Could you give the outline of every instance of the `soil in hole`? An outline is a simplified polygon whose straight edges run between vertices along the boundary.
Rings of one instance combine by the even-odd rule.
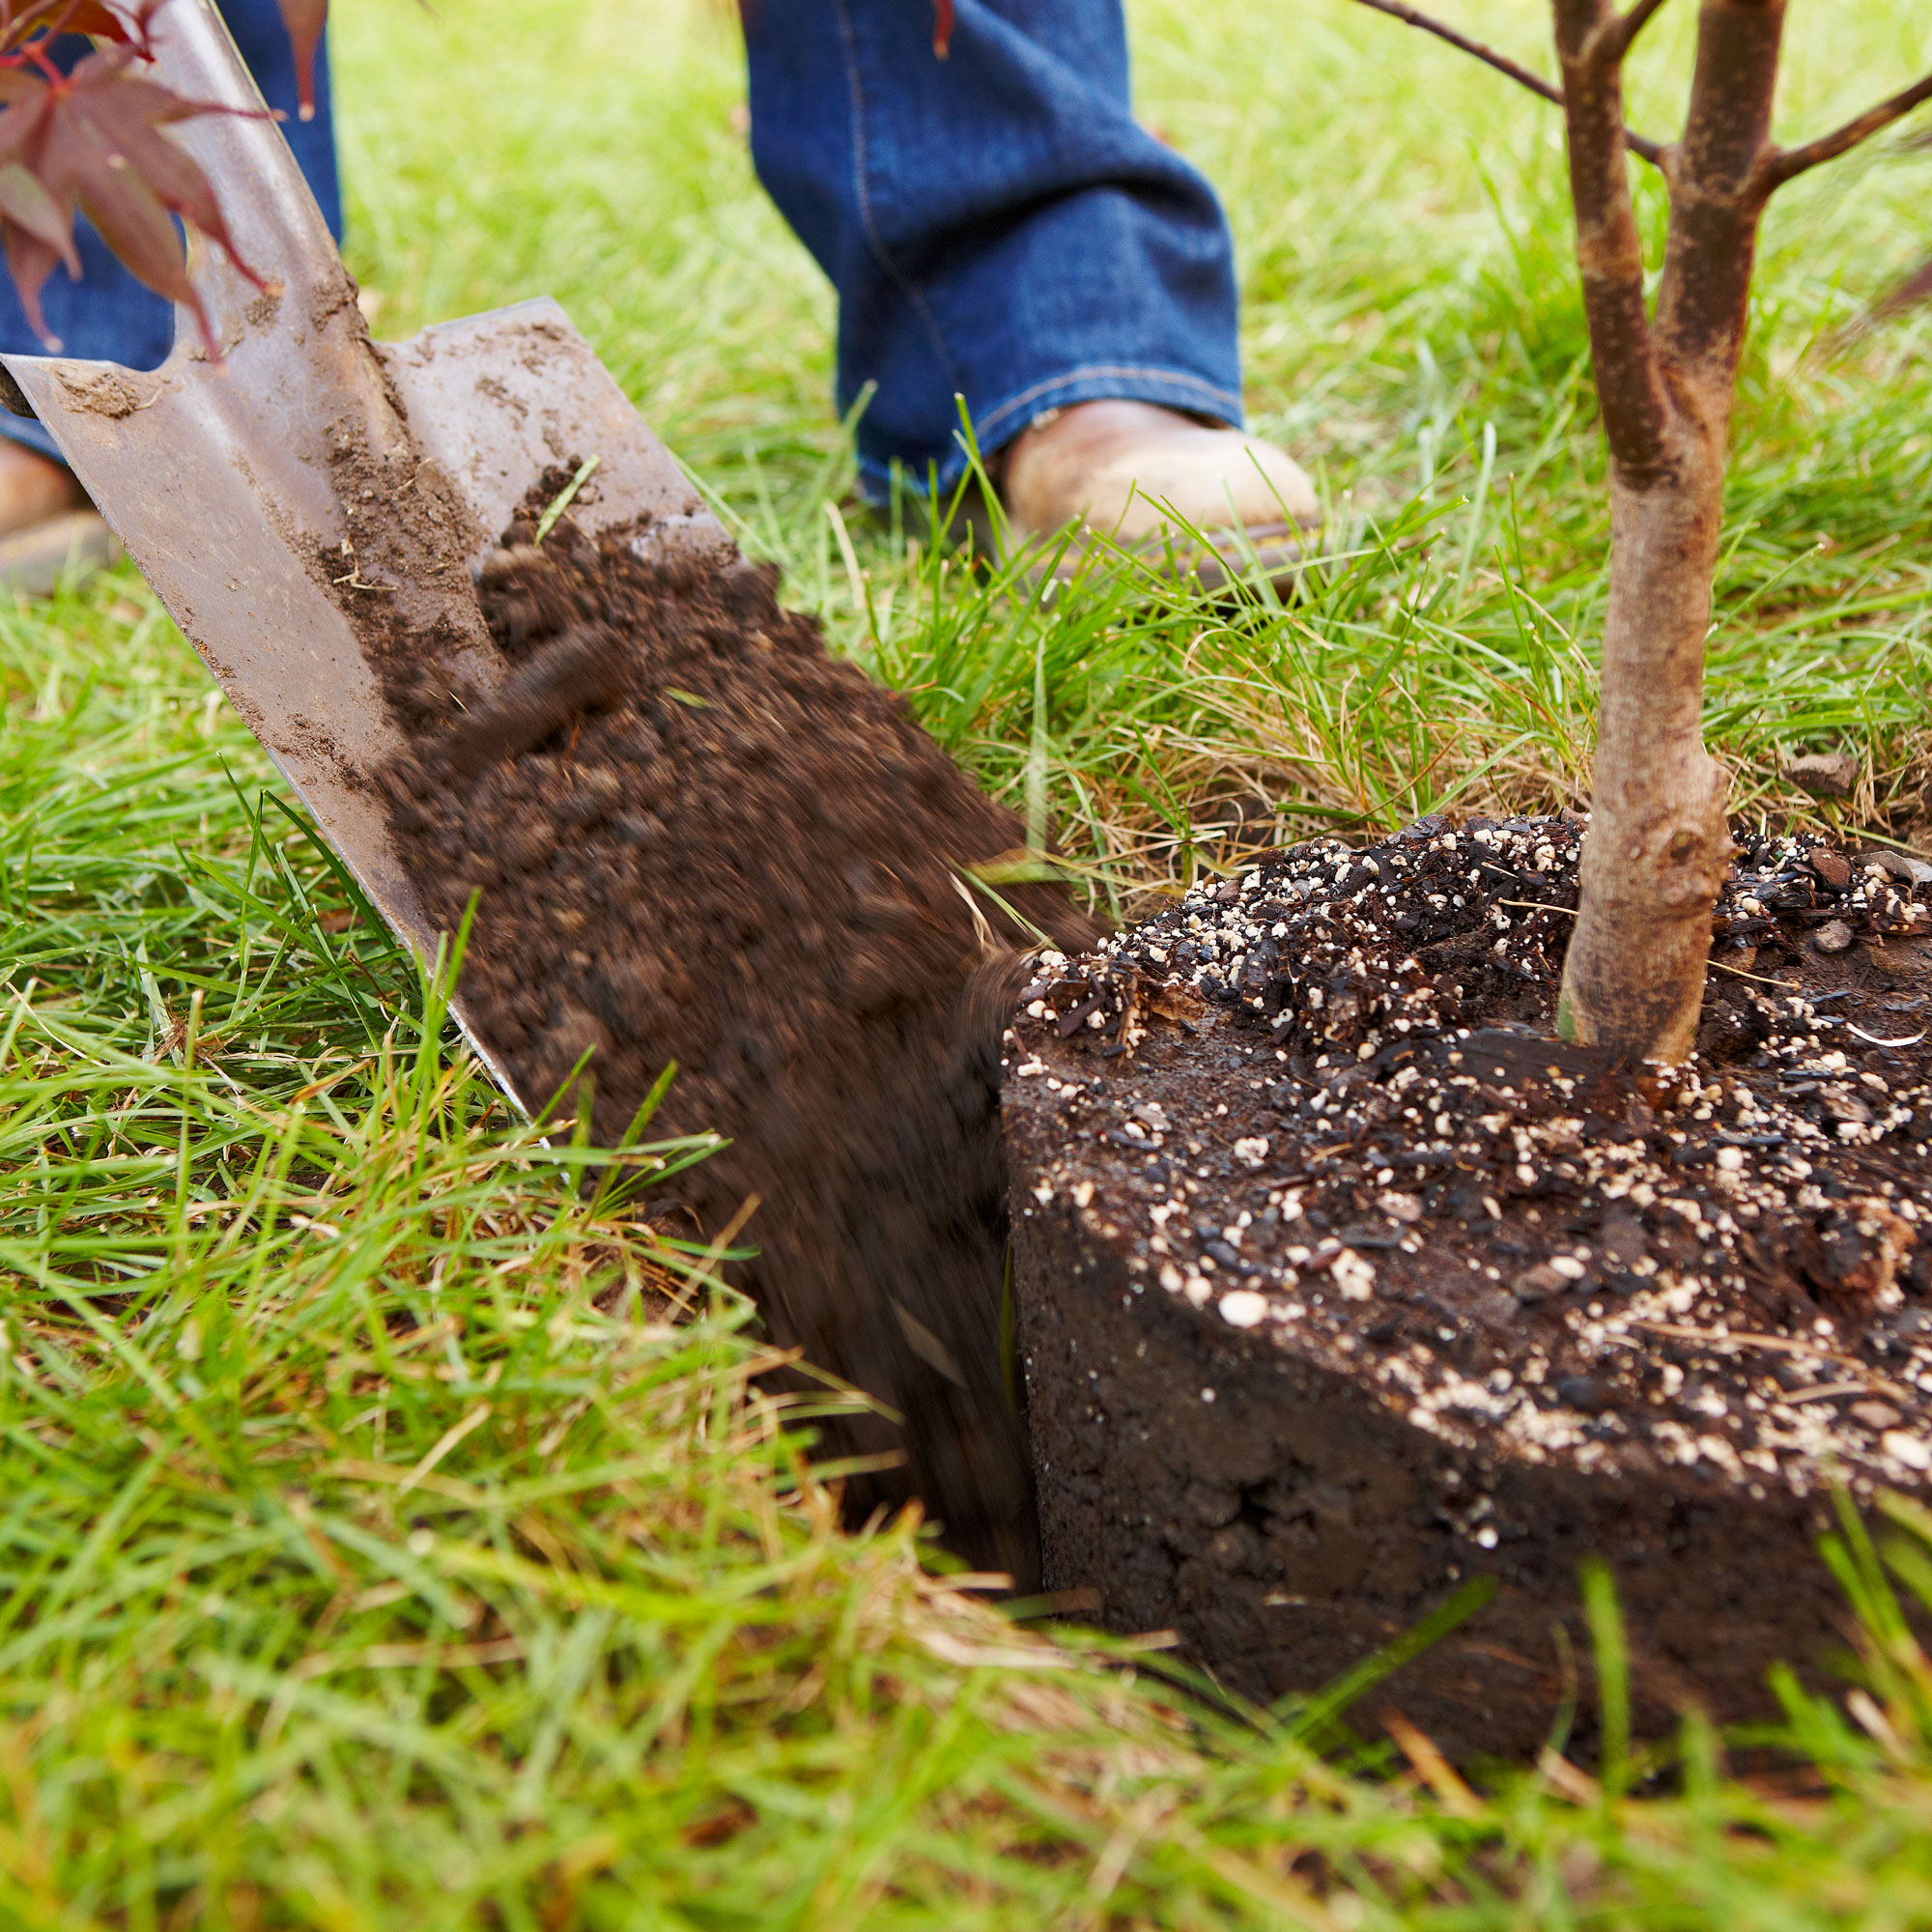
[[[1925,1190],[1932,1137],[1932,866],[1739,828],[1742,856],[1723,893],[1697,1055],[1686,1067],[1625,1073],[1548,1037],[1576,895],[1577,824],[1426,820],[1361,850],[1325,840],[1270,856],[1081,957],[1045,959],[1009,1035],[1006,1096],[1022,1307],[1052,1587],[1099,1584],[1109,1621],[1138,1629],[1177,1620],[1199,1653],[1257,1695],[1310,1689],[1412,1624],[1474,1572],[1495,1574],[1505,1595],[1481,1631],[1487,1660],[1421,1663],[1443,1735],[1532,1749],[1561,1693],[1548,1628],[1574,1609],[1576,1563],[1600,1548],[1619,1563],[1660,1722],[1680,1694],[1705,1694],[1728,1716],[1761,1713],[1771,1662],[1809,1662],[1836,1634],[1839,1600],[1810,1548],[1837,1478],[1861,1497],[1932,1480],[1932,1239]]]
[[[397,839],[434,921],[453,932],[472,893],[481,896],[461,980],[472,1021],[524,1094],[548,1099],[587,1057],[587,1094],[566,1094],[564,1114],[587,1100],[597,1140],[615,1143],[668,1063],[678,1071],[649,1134],[717,1133],[720,1150],[668,1181],[696,1236],[713,1237],[753,1195],[759,1204],[742,1237],[759,1250],[743,1273],[773,1337],[898,1413],[826,1423],[833,1452],[902,1460],[848,1482],[851,1514],[919,1494],[968,1561],[1032,1581],[1038,1558],[1022,1429],[999,1349],[1005,1229],[997,1147],[998,1046],[1015,947],[1031,937],[1002,902],[1070,946],[1097,934],[1056,887],[980,888],[972,869],[1025,844],[1024,826],[959,773],[895,696],[827,654],[816,625],[777,603],[775,570],[642,561],[630,529],[585,538],[566,516],[538,548],[526,514],[483,566],[478,590],[497,661],[486,663],[459,630],[412,630],[374,597],[350,606],[412,752],[381,777]],[[568,468],[536,482],[530,513],[557,493]]]

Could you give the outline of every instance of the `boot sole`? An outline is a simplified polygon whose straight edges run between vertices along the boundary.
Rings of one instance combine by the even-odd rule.
[[[101,516],[91,510],[74,510],[49,518],[0,537],[0,589],[32,598],[44,598],[63,582],[77,584],[119,560],[123,553]]]
[[[1282,522],[1247,527],[1242,536],[1253,553],[1253,561],[1228,531],[1208,532],[1207,546],[1172,546],[1162,538],[1114,546],[1121,567],[1135,565],[1184,585],[1191,579],[1196,587],[1210,595],[1265,578],[1284,598],[1292,591],[1300,568],[1318,554],[1309,548],[1318,528]],[[955,553],[969,542],[973,555],[983,562],[1003,559],[1002,532],[977,487],[965,492],[940,543]],[[1034,585],[1049,575],[1055,582],[1069,582],[1090,567],[1094,542],[1069,543],[1049,570],[1044,556],[1024,573]],[[1005,558],[1024,557],[1029,550],[1043,550],[1058,540],[1059,532],[1021,534],[1009,530]]]
[[[1314,531],[1285,523],[1244,529],[1237,545],[1229,531],[1206,533],[1206,544],[1180,547],[1160,539],[1117,546],[1120,567],[1138,565],[1153,575],[1211,594],[1265,580],[1284,596],[1293,587],[1296,575],[1311,554],[1307,544]],[[1093,567],[1094,544],[1075,541],[1049,567],[1043,559],[1029,574],[1036,582],[1048,576],[1056,582],[1068,582]],[[1045,540],[1033,536],[1028,542],[1036,545]]]

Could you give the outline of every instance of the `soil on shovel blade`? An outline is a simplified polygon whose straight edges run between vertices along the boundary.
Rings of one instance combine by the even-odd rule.
[[[1851,856],[1807,838],[1749,836],[1722,898],[1698,1051],[1688,1066],[1625,1073],[1548,1037],[1576,892],[1577,824],[1427,820],[1362,850],[1324,840],[1272,856],[1078,958],[1045,957],[1008,1037],[1006,1100],[1018,1303],[1050,1588],[1096,1590],[1102,1620],[1123,1630],[1177,1626],[1194,1654],[1256,1697],[1315,1690],[1388,1644],[1477,1577],[1494,1581],[1494,1600],[1378,1692],[1456,1752],[1535,1752],[1589,1665],[1576,1581],[1580,1562],[1607,1557],[1623,1593],[1644,1728],[1665,1728],[1686,1700],[1731,1719],[1774,1715],[1765,1672],[1843,1646],[1846,1606],[1814,1550],[1840,1481],[1861,1504],[1885,1489],[1924,1498],[1932,1473],[1932,1234],[1926,1186],[1932,1127],[1932,867],[1895,854]]]
[[[582,1063],[595,1139],[618,1143],[668,1063],[678,1070],[647,1135],[717,1133],[720,1150],[664,1183],[688,1215],[684,1235],[712,1239],[756,1196],[742,1240],[759,1251],[743,1274],[774,1338],[898,1412],[823,1424],[832,1452],[901,1462],[847,1483],[852,1515],[917,1493],[968,1561],[1033,1582],[1038,1551],[1024,1438],[999,1349],[1006,1229],[996,1131],[999,1037],[1015,977],[1001,970],[1028,935],[1002,913],[1001,899],[1071,946],[1098,934],[1052,887],[979,889],[970,869],[1025,845],[1023,824],[978,790],[923,731],[900,699],[827,654],[816,624],[778,605],[775,570],[648,560],[648,532],[616,529],[589,542],[566,516],[538,546],[527,516],[504,532],[477,585],[499,663],[478,667],[472,645],[390,624],[377,597],[349,606],[412,752],[381,776],[394,830],[433,921],[451,933],[480,895],[460,982],[474,1028],[524,1094],[548,1100]],[[532,509],[554,497],[569,469],[537,480]],[[559,1105],[567,1120],[584,1098],[573,1087]]]

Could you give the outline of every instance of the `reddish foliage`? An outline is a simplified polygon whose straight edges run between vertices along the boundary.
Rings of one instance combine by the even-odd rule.
[[[29,320],[50,352],[60,348],[46,328],[40,297],[56,264],[80,273],[72,228],[76,212],[86,215],[132,274],[158,294],[193,308],[211,355],[220,357],[207,316],[187,275],[185,251],[175,215],[222,248],[249,280],[260,280],[240,257],[208,177],[165,132],[172,124],[231,108],[181,97],[142,72],[153,55],[155,22],[167,0],[0,0],[0,247]],[[314,68],[327,11],[327,0],[277,0],[295,46],[303,119],[314,112]],[[65,74],[51,59],[53,43],[67,34],[91,36],[99,46]]]
[[[327,12],[328,0],[277,0],[278,7],[294,46],[298,89],[300,119],[311,120],[315,111],[314,78],[315,65]]]
[[[52,349],[40,305],[40,291],[57,262],[78,272],[71,229],[76,209],[85,213],[119,258],[151,289],[195,309],[212,355],[219,353],[187,274],[183,242],[169,214],[178,214],[226,250],[239,269],[256,279],[238,255],[213,189],[199,167],[162,131],[168,125],[221,108],[186,99],[130,71],[144,56],[132,38],[90,54],[65,76],[43,58],[0,69],[0,243],[29,319]],[[28,43],[29,59],[39,53],[39,43]]]
[[[126,15],[99,0],[18,0],[18,5],[0,0],[0,50],[16,51],[34,35],[66,33],[85,35],[117,43],[129,43],[145,40],[145,15]]]

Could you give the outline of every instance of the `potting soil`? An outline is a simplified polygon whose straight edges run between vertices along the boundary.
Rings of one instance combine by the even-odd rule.
[[[1025,844],[1023,826],[962,775],[895,696],[828,655],[816,624],[777,603],[775,570],[646,561],[630,529],[584,538],[566,516],[539,545],[526,516],[481,570],[479,595],[500,664],[480,668],[435,636],[387,630],[372,599],[355,613],[411,751],[381,777],[398,844],[435,924],[452,933],[477,899],[460,984],[471,1025],[525,1096],[588,1112],[597,1142],[617,1143],[667,1066],[676,1072],[646,1137],[715,1133],[720,1147],[659,1188],[682,1206],[684,1237],[711,1240],[755,1202],[739,1240],[757,1251],[741,1272],[775,1340],[872,1397],[890,1412],[822,1424],[832,1450],[903,1462],[851,1479],[852,1513],[918,1494],[968,1560],[1031,1580],[1037,1546],[1020,1425],[999,1346],[1005,1227],[996,1131],[1001,972],[1026,935],[1002,903],[1076,945],[1096,931],[1055,887],[981,887],[973,869]],[[530,503],[553,497],[568,470],[538,480]]]
[[[1254,1695],[1311,1690],[1405,1633],[1477,1574],[1504,1586],[1468,1653],[1448,1645],[1409,1669],[1441,1735],[1533,1750],[1565,1695],[1548,1630],[1575,1612],[1577,1565],[1604,1553],[1617,1565],[1658,1722],[1693,1695],[1729,1716],[1767,1714],[1772,1662],[1809,1663],[1837,1633],[1837,1594],[1811,1553],[1838,1482],[1861,1499],[1932,1482],[1932,866],[1898,853],[1847,854],[1813,837],[1750,833],[1721,900],[1697,1055],[1688,1066],[1623,1071],[1551,1035],[1577,888],[1577,823],[1427,820],[1360,848],[1322,840],[1266,857],[1082,957],[1047,958],[1022,997],[1006,1054],[1019,1297],[1052,1588],[1098,1588],[1103,1617],[1121,1629],[1178,1624],[1198,1655]]]

